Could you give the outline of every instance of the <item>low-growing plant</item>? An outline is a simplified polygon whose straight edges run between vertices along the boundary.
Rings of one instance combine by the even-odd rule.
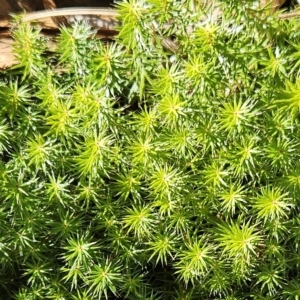
[[[119,32],[114,41],[106,42],[100,40],[86,23],[76,23],[71,27],[61,27],[55,50],[47,49],[47,41],[38,28],[17,20],[13,33],[15,40],[14,50],[19,62],[17,66],[2,73],[0,87],[0,197],[1,201],[0,216],[0,284],[2,299],[142,299],[227,299],[300,299],[299,207],[300,181],[300,139],[299,20],[283,21],[254,6],[253,2],[226,0],[221,3],[222,15],[212,19],[212,8],[193,0],[181,1],[154,0],[142,1],[131,0],[116,4],[120,17]]]

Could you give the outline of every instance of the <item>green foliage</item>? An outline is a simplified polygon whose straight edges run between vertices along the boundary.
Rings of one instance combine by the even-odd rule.
[[[299,24],[297,20],[279,20],[254,6],[253,1],[222,0],[223,15],[218,18],[212,18],[212,8],[197,1],[128,0],[117,4],[121,25],[114,41],[105,42],[95,38],[95,32],[85,23],[76,23],[71,27],[62,27],[57,38],[57,48],[49,49],[38,28],[16,22],[13,32],[18,65],[2,74],[0,80],[0,283],[1,299],[122,299],[126,300],[191,299],[300,299],[300,220],[299,216],[300,170],[299,136],[300,132]]]

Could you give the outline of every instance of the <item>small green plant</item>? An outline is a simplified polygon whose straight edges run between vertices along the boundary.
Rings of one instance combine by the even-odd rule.
[[[126,300],[191,299],[300,299],[299,210],[300,181],[299,54],[299,20],[282,21],[256,8],[252,2],[226,0],[221,3],[223,14],[217,19],[211,18],[211,8],[195,0],[179,1],[156,0],[142,1],[129,0],[117,4],[121,25],[114,41],[104,42],[95,38],[95,32],[86,23],[76,23],[70,28],[62,27],[57,38],[57,47],[50,51],[38,28],[17,21],[13,33],[18,65],[2,74],[0,80],[0,291],[3,299],[77,299],[122,299]],[[177,47],[169,48],[167,42]]]

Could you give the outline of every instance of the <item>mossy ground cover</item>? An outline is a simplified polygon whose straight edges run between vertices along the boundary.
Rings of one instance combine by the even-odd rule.
[[[194,1],[131,1],[117,4],[122,24],[114,42],[105,43],[95,38],[94,33],[86,24],[76,24],[71,28],[63,27],[58,37],[56,50],[50,53],[38,29],[17,21],[13,34],[16,41],[15,52],[21,62],[18,66],[1,74],[0,93],[0,231],[0,283],[2,299],[186,299],[300,299],[299,266],[300,262],[299,241],[300,158],[299,135],[300,82],[299,78],[300,36],[299,19],[283,21],[252,7],[252,1],[222,1],[223,14],[218,20],[210,18],[210,10]],[[169,37],[177,45],[175,53],[163,46]]]

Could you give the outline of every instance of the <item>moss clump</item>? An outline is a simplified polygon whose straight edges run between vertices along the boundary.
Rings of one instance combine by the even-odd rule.
[[[0,231],[1,295],[6,299],[278,299],[296,299],[300,298],[299,259],[300,224],[299,211],[300,174],[299,121],[300,96],[299,65],[299,22],[279,20],[254,9],[249,1],[222,1],[223,15],[218,19],[210,19],[210,9],[191,0],[184,2],[154,0],[146,2],[131,1],[117,4],[122,25],[114,43],[104,43],[94,37],[94,32],[85,24],[76,23],[72,28],[61,28],[55,52],[46,52],[46,41],[37,29],[21,23],[14,28],[15,51],[20,61],[19,66],[1,75],[0,98]],[[164,47],[167,36],[179,46],[174,54]]]

